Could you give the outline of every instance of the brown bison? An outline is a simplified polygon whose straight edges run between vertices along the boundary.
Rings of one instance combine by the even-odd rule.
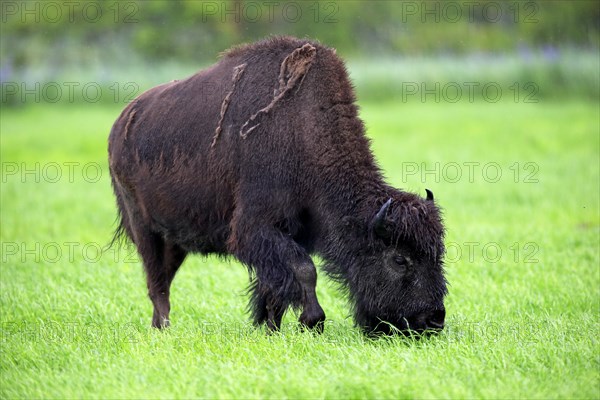
[[[324,270],[345,288],[352,303],[356,324],[369,332],[442,330],[445,316],[443,300],[447,290],[443,272],[444,228],[431,191],[425,199],[387,185],[369,147],[346,68],[334,50],[315,42],[287,37],[277,37],[228,50],[217,63],[184,80],[169,82],[146,91],[128,105],[113,126],[109,139],[110,172],[121,220],[114,239],[127,235],[136,246],[145,267],[149,295],[154,307],[152,326],[159,328],[169,326],[169,293],[173,278],[188,253],[232,255],[246,265],[252,274],[250,307],[255,324],[266,323],[271,330],[277,330],[289,305],[302,310],[299,320],[304,327],[322,329],[325,315],[315,293],[317,273],[310,255],[319,254],[324,261]]]

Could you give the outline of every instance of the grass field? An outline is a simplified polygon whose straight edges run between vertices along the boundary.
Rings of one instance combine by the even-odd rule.
[[[294,315],[287,314],[282,332],[271,337],[247,324],[245,287],[248,279],[246,270],[235,261],[189,256],[172,285],[172,328],[162,333],[149,328],[151,313],[141,266],[132,248],[98,253],[109,240],[114,227],[115,207],[106,164],[107,134],[120,109],[93,105],[34,106],[1,111],[1,189],[0,398],[401,398],[600,398],[600,236],[600,127],[599,104],[573,100],[565,102],[512,103],[410,103],[364,104],[361,112],[381,165],[392,184],[423,194],[430,188],[444,209],[448,233],[447,276],[450,284],[447,302],[447,329],[439,336],[417,341],[402,338],[366,339],[353,325],[345,299],[323,275],[317,293],[329,319],[322,336],[299,332]]]

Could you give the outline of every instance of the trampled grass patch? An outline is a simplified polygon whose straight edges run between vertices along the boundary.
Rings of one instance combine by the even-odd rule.
[[[248,281],[246,269],[234,260],[189,256],[173,283],[171,328],[163,333],[150,328],[151,309],[139,260],[131,247],[100,252],[110,239],[116,212],[106,162],[107,134],[119,108],[50,106],[3,110],[1,122],[1,311],[0,398],[190,398],[280,398],[284,397],[339,398],[517,398],[598,398],[600,392],[599,353],[600,222],[599,105],[573,101],[560,103],[412,103],[364,104],[361,112],[383,170],[394,185],[423,194],[430,188],[443,208],[448,231],[446,271],[449,283],[447,329],[439,336],[417,341],[398,337],[375,340],[364,337],[353,325],[345,299],[323,275],[319,280],[318,296],[329,318],[323,336],[300,331],[291,312],[285,317],[283,332],[270,336],[247,324],[245,287]]]

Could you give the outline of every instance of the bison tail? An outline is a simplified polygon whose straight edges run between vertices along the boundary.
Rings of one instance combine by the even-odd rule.
[[[118,214],[114,222],[118,224],[113,234],[111,241],[107,244],[103,250],[105,251],[111,248],[116,245],[118,248],[129,241],[132,237],[131,233],[125,223],[123,212],[119,206],[118,209]]]
[[[118,224],[119,224],[115,230],[112,238],[106,248],[109,249],[115,245],[116,243],[117,247],[120,247],[127,239],[127,234],[123,222],[122,218],[119,214],[118,220]]]
[[[133,242],[133,237],[129,222],[129,216],[123,198],[123,192],[117,182],[111,170],[111,180],[116,199],[117,211],[117,215],[115,221],[117,225],[112,238],[108,245],[105,248],[106,251],[115,245],[120,248],[122,244],[126,244],[130,238]]]

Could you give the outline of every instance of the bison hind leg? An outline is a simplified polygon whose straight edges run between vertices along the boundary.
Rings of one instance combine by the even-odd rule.
[[[164,328],[170,325],[169,317],[170,309],[170,287],[176,273],[186,256],[187,252],[175,244],[165,240],[162,236],[157,233],[151,231],[146,227],[142,227],[136,226],[133,231],[134,241],[137,247],[138,252],[142,258],[147,280],[148,294],[153,304],[153,308],[152,327],[159,328]]]

